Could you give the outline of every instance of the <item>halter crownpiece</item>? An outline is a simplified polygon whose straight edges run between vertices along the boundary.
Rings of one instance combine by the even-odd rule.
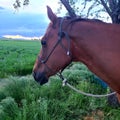
[[[68,45],[67,56],[70,56],[70,44],[71,40],[67,32],[63,31],[62,28],[64,20],[65,19],[68,17],[63,17],[60,23],[59,33],[58,34],[60,38],[60,39],[64,37],[66,37],[66,39],[68,43]]]

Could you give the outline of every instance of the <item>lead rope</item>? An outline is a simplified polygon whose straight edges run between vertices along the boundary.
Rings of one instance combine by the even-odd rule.
[[[96,95],[88,93],[82,91],[77,89],[68,83],[66,77],[65,79],[61,72],[58,73],[60,74],[57,74],[60,78],[62,81],[63,86],[67,86],[78,93],[84,95],[92,97],[101,98],[102,97],[106,97],[116,94],[116,92],[113,92],[108,94],[102,95],[97,95],[96,93]]]

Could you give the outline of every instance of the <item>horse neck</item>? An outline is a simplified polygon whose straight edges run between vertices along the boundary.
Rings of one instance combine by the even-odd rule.
[[[119,55],[120,47],[120,37],[119,35],[120,31],[120,27],[116,25],[106,24],[100,23],[88,22],[79,22],[74,24],[69,34],[72,40],[71,47],[72,57],[73,55],[73,61],[78,61],[82,62],[87,65],[88,68],[94,73],[102,79],[109,84],[109,86],[115,90],[119,93],[120,93],[120,75],[119,77],[120,72],[119,67],[120,69],[119,59],[120,61],[120,53]],[[114,67],[114,71],[113,69]]]
[[[69,32],[71,39],[72,37],[72,52],[74,56],[73,57],[73,61],[81,61],[85,63],[92,60],[93,59],[91,59],[94,55],[92,51],[96,50],[96,51],[98,50],[99,52],[99,49],[97,45],[98,45],[100,41],[96,40],[98,39],[98,33],[100,32],[100,26],[100,25],[101,25],[102,25],[101,27],[103,27],[103,26],[101,23],[100,24],[96,23],[95,24],[92,22],[78,22],[74,24],[71,28],[70,33]]]

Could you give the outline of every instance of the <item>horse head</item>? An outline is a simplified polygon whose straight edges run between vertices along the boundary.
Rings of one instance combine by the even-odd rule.
[[[50,23],[47,29],[45,34],[41,40],[41,43],[42,47],[37,59],[36,60],[33,70],[33,75],[35,80],[41,84],[41,85],[47,82],[48,82],[49,77],[55,74],[60,70],[64,69],[66,66],[70,64],[72,59],[71,57],[71,53],[70,49],[71,49],[70,43],[70,39],[67,33],[63,31],[65,29],[67,32],[68,24],[67,25],[68,21],[69,20],[65,20],[67,19],[57,17],[52,11],[50,7],[47,7],[47,11],[48,17],[50,21]]]

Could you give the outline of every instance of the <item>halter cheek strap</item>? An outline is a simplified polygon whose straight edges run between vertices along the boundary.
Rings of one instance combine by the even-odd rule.
[[[61,21],[59,30],[58,35],[61,40],[64,36],[65,37],[68,43],[67,55],[70,56],[71,56],[70,53],[70,46],[71,40],[67,32],[66,32],[62,30],[63,22],[65,18],[64,16]],[[65,46],[64,49],[66,50]]]
[[[62,47],[68,52],[66,52],[69,57],[70,55],[70,44],[71,40],[67,32],[63,31],[59,32],[58,34],[60,38],[60,41],[64,36],[66,39],[68,44],[68,48],[67,48],[62,44],[61,43]]]

